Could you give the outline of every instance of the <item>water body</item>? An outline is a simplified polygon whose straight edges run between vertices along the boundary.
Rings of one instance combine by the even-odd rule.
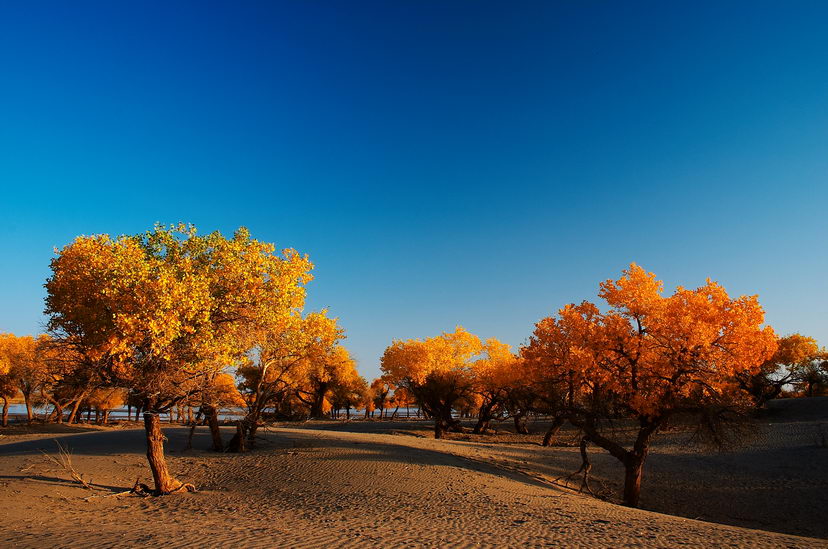
[[[221,410],[219,414],[219,419],[223,421],[231,421],[239,419],[245,415],[246,411],[244,408],[230,408]],[[9,407],[9,417],[10,421],[25,421],[27,416],[25,404],[11,404]],[[118,408],[113,409],[110,413],[110,421],[127,420],[127,407],[123,406]],[[417,417],[418,408],[400,408],[396,414],[396,418],[408,418]],[[41,406],[39,407],[33,407],[33,412],[38,419],[45,419],[52,411],[52,406]],[[360,418],[365,416],[365,409],[352,409],[350,413],[351,418]],[[160,414],[162,421],[170,421],[170,413]],[[390,418],[394,412],[393,408],[385,410],[385,417]],[[373,418],[379,419],[380,415],[379,409],[373,413]],[[343,409],[340,415],[340,419],[344,418],[346,415]],[[131,415],[134,419],[134,408]],[[94,419],[94,411],[91,417]]]

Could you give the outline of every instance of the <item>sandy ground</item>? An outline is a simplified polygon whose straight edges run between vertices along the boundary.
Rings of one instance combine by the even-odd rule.
[[[724,454],[701,453],[687,447],[680,434],[667,434],[652,452],[642,494],[643,507],[694,518],[677,517],[646,510],[630,509],[556,486],[553,479],[578,467],[577,449],[568,447],[540,448],[537,435],[524,437],[503,433],[483,439],[462,435],[441,442],[425,437],[429,425],[416,422],[317,422],[266,430],[257,450],[243,455],[218,454],[203,450],[209,443],[207,432],[198,432],[191,451],[182,451],[186,429],[167,428],[169,464],[174,473],[200,487],[196,493],[157,498],[121,497],[87,497],[128,489],[137,478],[148,481],[142,430],[134,428],[107,429],[49,428],[52,432],[0,436],[0,547],[108,547],[118,545],[181,547],[226,546],[253,547],[711,547],[827,547],[828,449],[818,447],[816,433],[824,418],[818,406],[816,412],[769,414],[756,437],[738,450]],[[48,463],[39,449],[55,454],[54,438],[71,447],[75,468],[105,490],[90,492],[73,483],[65,472]],[[612,492],[621,469],[598,450],[593,451],[597,478]]]

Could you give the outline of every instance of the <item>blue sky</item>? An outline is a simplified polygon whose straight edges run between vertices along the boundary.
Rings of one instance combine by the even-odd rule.
[[[7,2],[0,5],[0,331],[31,333],[40,331],[44,282],[53,250],[79,234],[140,232],[158,222],[192,222],[204,232],[247,226],[255,237],[307,253],[317,266],[309,291],[309,309],[329,307],[348,332],[348,343],[367,378],[377,375],[379,357],[392,338],[427,337],[461,324],[474,333],[519,345],[531,332],[534,322],[569,302],[595,298],[599,281],[617,276],[632,260],[657,274],[668,285],[698,286],[711,276],[734,294],[759,294],[770,324],[782,335],[798,331],[828,344],[828,248],[828,5],[824,2],[415,2]]]

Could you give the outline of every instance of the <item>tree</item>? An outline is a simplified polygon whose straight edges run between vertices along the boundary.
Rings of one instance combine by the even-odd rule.
[[[306,366],[304,382],[298,387],[297,394],[301,400],[310,406],[310,416],[316,418],[323,417],[322,403],[324,399],[330,397],[333,391],[339,390],[339,400],[330,398],[334,410],[338,410],[346,401],[351,402],[346,396],[352,388],[350,385],[358,375],[356,371],[355,363],[347,349],[339,345],[333,345],[322,352],[312,355],[305,362]]]
[[[809,369],[809,365],[816,360],[820,352],[816,340],[796,333],[777,340],[777,349],[773,356],[759,367],[757,371],[751,372],[741,372],[737,377],[740,387],[752,395],[757,407],[761,407],[766,401],[779,397],[785,385],[798,382]]]
[[[85,398],[84,404],[96,412],[96,422],[108,424],[110,411],[123,405],[126,401],[127,393],[125,389],[119,388],[99,388],[94,390]]]
[[[369,386],[366,380],[358,374],[355,368],[351,367],[344,371],[335,381],[331,387],[330,392],[331,404],[338,416],[338,411],[344,408],[346,411],[346,418],[350,420],[350,408],[354,408],[358,407],[368,399],[369,390]]]
[[[13,359],[14,355],[12,350],[17,338],[12,334],[0,334],[0,398],[3,402],[2,413],[0,417],[0,424],[5,428],[8,424],[8,399],[16,395],[17,391],[15,380],[13,374]]]
[[[538,323],[524,354],[549,384],[556,384],[563,397],[557,401],[567,419],[584,433],[584,443],[594,443],[618,459],[625,467],[623,503],[630,506],[638,506],[643,470],[652,438],[670,418],[679,414],[703,414],[710,420],[711,410],[719,412],[747,404],[747,395],[737,387],[736,376],[744,372],[753,372],[776,351],[776,338],[771,327],[762,327],[764,314],[755,295],[731,299],[722,286],[710,281],[693,291],[680,287],[669,297],[663,296],[663,283],[633,263],[620,279],[602,282],[600,294],[611,310],[603,314],[594,304],[569,305],[560,310],[557,318],[547,318]],[[637,428],[631,449],[603,427],[603,421],[619,415],[632,419]]]
[[[794,377],[794,385],[807,397],[817,396],[824,393],[826,386],[828,386],[828,360],[824,360],[825,351],[820,351],[818,354],[800,364]]]
[[[46,312],[50,334],[57,343],[75,352],[100,378],[100,385],[131,388],[143,402],[148,461],[153,475],[156,494],[166,494],[189,487],[170,476],[164,457],[159,413],[168,411],[188,395],[180,389],[191,380],[241,359],[250,347],[249,327],[265,322],[276,322],[302,307],[311,264],[307,258],[290,249],[277,254],[273,245],[253,240],[246,229],[240,229],[228,240],[217,232],[200,237],[193,226],[180,225],[173,227],[156,226],[153,230],[134,236],[111,237],[107,235],[82,236],[61,250],[51,264],[53,273],[47,282]]]
[[[395,388],[393,384],[381,377],[373,380],[370,386],[373,393],[373,407],[380,410],[380,418],[384,416],[384,411],[388,406],[390,402],[389,395],[392,394]]]
[[[478,338],[458,326],[454,332],[423,340],[414,339],[406,340],[395,340],[385,351],[381,360],[381,369],[393,383],[407,390],[417,401],[422,408],[435,422],[435,438],[442,438],[444,432],[450,429],[455,430],[459,429],[459,422],[452,417],[452,411],[456,403],[472,393],[471,361],[482,349],[482,344]]]
[[[41,400],[54,406],[47,419],[62,423],[64,419],[64,411],[67,407],[70,411],[67,421],[71,423],[76,421],[83,399],[95,388],[100,386],[101,378],[95,364],[73,348],[49,337],[41,337],[38,341],[37,350],[40,370],[35,372]]]
[[[5,364],[9,378],[20,392],[23,397],[27,413],[27,420],[30,424],[33,419],[32,403],[37,393],[47,380],[47,370],[43,347],[48,340],[48,336],[41,336],[36,339],[30,336],[16,336],[12,334],[0,334],[0,363]]]
[[[5,428],[8,424],[8,398],[14,397],[17,392],[15,381],[12,375],[12,367],[7,355],[3,353],[7,340],[14,337],[9,334],[0,334],[0,345],[4,346],[0,348],[0,353],[7,356],[0,356],[0,398],[3,402],[0,424]]]
[[[285,318],[266,319],[252,330],[252,345],[246,360],[237,370],[241,378],[240,389],[247,403],[248,413],[239,426],[239,431],[230,444],[231,451],[242,451],[247,447],[252,447],[255,441],[255,434],[262,414],[267,409],[289,401],[289,393],[294,393],[307,383],[311,370],[315,370],[329,356],[336,344],[344,335],[335,318],[328,317],[326,311],[304,315],[297,309]],[[311,413],[322,414],[322,394]]]
[[[489,428],[491,420],[504,414],[507,408],[507,402],[510,392],[517,389],[523,376],[521,365],[521,359],[513,354],[509,345],[502,343],[494,338],[489,338],[483,347],[484,356],[472,363],[473,381],[473,390],[478,396],[479,402],[477,414],[478,421],[474,428],[474,434],[485,433]]]

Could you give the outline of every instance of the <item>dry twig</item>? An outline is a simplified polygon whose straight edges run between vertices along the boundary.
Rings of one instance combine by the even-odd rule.
[[[73,465],[71,452],[68,446],[64,448],[64,447],[57,439],[53,439],[57,446],[59,459],[40,449],[40,451],[46,458],[60,467],[70,474],[72,480],[80,484],[85,488],[90,490],[101,489],[99,488],[95,488],[84,480],[83,475],[77,472]]]

